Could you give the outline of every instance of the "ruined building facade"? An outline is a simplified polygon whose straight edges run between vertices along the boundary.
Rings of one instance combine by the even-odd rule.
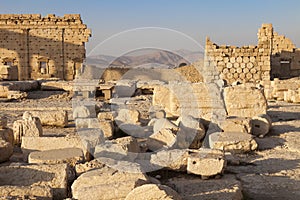
[[[15,76],[8,76],[8,79],[27,80],[41,78],[49,78],[53,77],[68,80],[73,80],[77,70],[81,65],[85,57],[85,43],[91,35],[91,31],[82,22],[80,15],[76,14],[67,14],[62,17],[57,17],[51,14],[44,17],[38,14],[22,14],[18,15],[4,14],[0,16],[0,65],[15,67],[15,70],[10,70]]]
[[[229,84],[230,84],[236,81],[243,82],[249,82],[268,81],[274,78],[278,78],[282,79],[300,76],[300,49],[297,49],[290,39],[286,38],[285,36],[279,35],[273,30],[272,24],[263,24],[258,33],[258,43],[255,47],[254,45],[239,47],[222,45],[222,47],[211,42],[209,38],[206,39],[205,56],[205,68],[207,75],[211,79],[216,79],[213,77],[219,77],[224,80]]]

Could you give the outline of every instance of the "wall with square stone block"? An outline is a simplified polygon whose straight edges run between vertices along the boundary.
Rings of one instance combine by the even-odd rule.
[[[44,17],[38,14],[2,14],[0,17],[0,64],[17,66],[18,70],[18,79],[23,80],[54,77],[67,80],[71,80],[74,79],[76,72],[81,65],[85,57],[85,43],[91,35],[91,31],[83,24],[79,14],[67,14],[62,17],[58,17],[52,14],[50,14]]]

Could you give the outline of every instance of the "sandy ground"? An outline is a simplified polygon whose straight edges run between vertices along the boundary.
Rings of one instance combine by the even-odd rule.
[[[281,102],[269,102],[269,106],[268,113],[271,117],[273,121],[273,125],[269,134],[264,138],[256,138],[260,149],[249,154],[237,155],[234,157],[240,161],[240,165],[228,165],[225,174],[232,174],[242,182],[244,199],[300,199],[300,105]],[[59,92],[42,92],[30,92],[28,99],[20,101],[8,102],[4,100],[0,100],[0,109],[1,115],[7,116],[9,120],[8,126],[12,128],[12,124],[14,120],[21,119],[22,115],[25,110],[36,109],[60,109],[67,110],[69,115],[69,125],[65,128],[44,127],[44,133],[47,135],[63,135],[75,133],[75,126],[72,117],[72,102],[67,93]],[[16,152],[11,161],[20,161],[20,151],[16,148]]]

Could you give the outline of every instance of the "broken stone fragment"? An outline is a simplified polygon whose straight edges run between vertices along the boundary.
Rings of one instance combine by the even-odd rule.
[[[256,136],[263,137],[267,134],[271,128],[272,124],[272,120],[271,119],[267,114],[262,114],[264,115],[259,115],[252,118],[251,121],[252,129],[251,133]]]
[[[30,111],[30,112],[34,117],[38,117],[43,125],[48,126],[53,126],[64,127],[68,125],[68,115],[67,111],[60,110],[54,111],[46,111],[42,110],[44,111]]]
[[[13,123],[14,142],[16,144],[20,144],[23,136],[30,137],[38,137],[42,136],[43,132],[42,125],[40,119],[37,117],[32,117],[34,116],[30,113],[26,111],[23,115],[23,120],[18,120]]]
[[[73,117],[74,119],[79,118],[94,118],[98,117],[96,115],[96,109],[95,105],[91,104],[92,105],[86,105],[76,106],[73,111]]]
[[[115,118],[117,114],[118,113],[114,112],[110,111],[112,112],[99,112],[97,117],[98,117],[99,120],[107,120],[114,121],[114,117]]]
[[[76,176],[79,176],[84,173],[91,170],[103,168],[105,165],[97,160],[95,159],[93,160],[92,160],[88,162],[83,163],[79,163],[75,165],[75,170]]]
[[[172,149],[168,150],[164,150],[152,153],[150,158],[150,162],[152,166],[153,164],[153,169],[157,170],[163,168],[176,171],[186,172],[187,168],[188,152],[188,150],[186,149]]]
[[[226,107],[227,112],[229,116],[246,117],[253,117],[262,114],[266,114],[267,108],[267,102],[263,92],[261,89],[251,86],[252,85],[242,84],[244,85],[240,85],[225,87],[224,90],[224,99]]]
[[[53,199],[63,199],[67,197],[68,189],[68,174],[70,174],[69,168],[66,164],[46,165],[43,164],[39,165],[33,165],[11,166],[5,166],[0,168],[0,175],[1,185],[22,187],[23,186],[29,186],[36,187],[34,186],[45,187],[50,187],[53,192]],[[47,191],[45,188],[45,192]]]
[[[0,163],[4,162],[9,160],[9,159],[13,153],[13,148],[12,144],[8,142],[1,139],[0,140]]]
[[[128,160],[132,161],[134,160],[136,155],[134,153],[139,153],[140,148],[136,139],[130,136],[126,136],[128,137],[119,138],[114,140],[106,141],[102,144],[96,146],[95,149],[94,157],[97,158],[110,158],[116,160]],[[134,154],[130,154],[130,153],[132,153]]]
[[[45,164],[58,164],[67,163],[71,166],[74,167],[77,163],[81,163],[84,162],[84,156],[82,150],[78,148],[66,148],[62,149],[57,149],[53,150],[39,151],[31,152],[28,157],[28,163]]]
[[[113,121],[107,120],[100,120],[99,123],[100,129],[101,129],[103,133],[105,138],[110,139],[112,139],[114,136],[114,126]]]
[[[13,99],[17,100],[21,99],[25,99],[27,97],[27,93],[26,92],[18,91],[10,91],[12,90],[8,91],[7,96],[7,98],[12,100]]]
[[[87,142],[84,145],[84,137],[76,136],[68,136],[64,137],[22,137],[22,143],[21,147],[23,154],[24,160],[28,159],[29,152],[30,153],[34,151],[42,151],[58,149],[69,148],[78,148],[82,149],[83,152],[85,157],[85,161],[90,159],[90,153],[88,148],[87,150]],[[89,142],[91,140],[85,139]],[[90,145],[94,144],[92,143],[88,143]]]
[[[163,118],[159,119],[157,119],[154,124],[153,127],[153,132],[156,133],[160,131],[161,130],[165,129],[169,129],[173,131],[178,131],[178,127],[173,123],[167,119]]]
[[[187,116],[180,117],[179,130],[177,133],[177,145],[181,148],[199,149],[201,147],[203,138],[205,137],[205,128],[203,124],[200,121],[189,115]]]
[[[123,123],[137,124],[139,122],[140,118],[140,114],[138,110],[132,109],[120,109],[118,112],[118,114],[116,118],[115,119],[116,123],[119,125]]]
[[[166,129],[162,129],[157,132],[155,132],[151,135],[150,135],[146,143],[149,150],[154,151],[158,151],[160,150],[169,148],[173,146],[176,142],[176,134],[170,129],[164,128]]]
[[[200,149],[197,151],[195,150],[190,152],[188,157],[187,172],[193,174],[199,175],[203,177],[209,177],[222,174],[226,166],[226,161],[224,157],[224,153],[223,152],[219,150],[207,149]]]
[[[251,133],[252,126],[251,125],[251,118],[241,117],[229,117],[220,123],[221,129],[225,132],[238,132]]]
[[[99,199],[100,196],[102,200],[103,199],[125,199],[126,197],[134,188],[150,182],[145,174],[139,173],[131,173],[119,171],[105,166],[104,168],[92,170],[82,174],[76,179],[72,185],[72,192],[73,198],[80,200],[87,200],[85,199],[94,200]]]
[[[134,94],[136,90],[136,81],[134,80],[124,79],[122,80],[118,80],[115,87],[115,92],[114,90],[113,96],[117,98],[124,97],[132,97]]]
[[[217,149],[225,151],[227,151],[235,153],[242,153],[256,150],[258,146],[252,135],[246,133],[238,132],[217,132],[210,135],[209,136],[209,140],[210,148]]]
[[[145,184],[134,189],[126,196],[125,200],[138,200],[136,199],[151,200],[155,199],[164,200],[180,200],[182,199],[178,193],[171,188],[167,186],[163,185],[151,184]]]

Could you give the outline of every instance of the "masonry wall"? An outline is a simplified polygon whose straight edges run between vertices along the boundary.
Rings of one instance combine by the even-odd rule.
[[[91,31],[82,22],[80,15],[76,14],[65,15],[62,17],[57,17],[51,14],[44,17],[38,14],[28,14],[24,15],[0,15],[0,64],[13,65],[18,67],[18,79],[21,80],[55,77],[67,80],[71,80],[75,77],[76,71],[81,65],[85,57],[85,43],[91,35]]]
[[[204,68],[205,74],[209,82],[220,78],[224,80],[229,84],[230,84],[236,81],[243,82],[252,82],[267,81],[274,78],[288,78],[300,75],[300,50],[296,49],[294,44],[288,39],[283,36],[279,35],[275,32],[273,30],[272,24],[263,24],[261,28],[258,31],[258,43],[256,46],[252,45],[240,47],[222,45],[220,46],[211,42],[209,38],[207,38],[206,42]]]

